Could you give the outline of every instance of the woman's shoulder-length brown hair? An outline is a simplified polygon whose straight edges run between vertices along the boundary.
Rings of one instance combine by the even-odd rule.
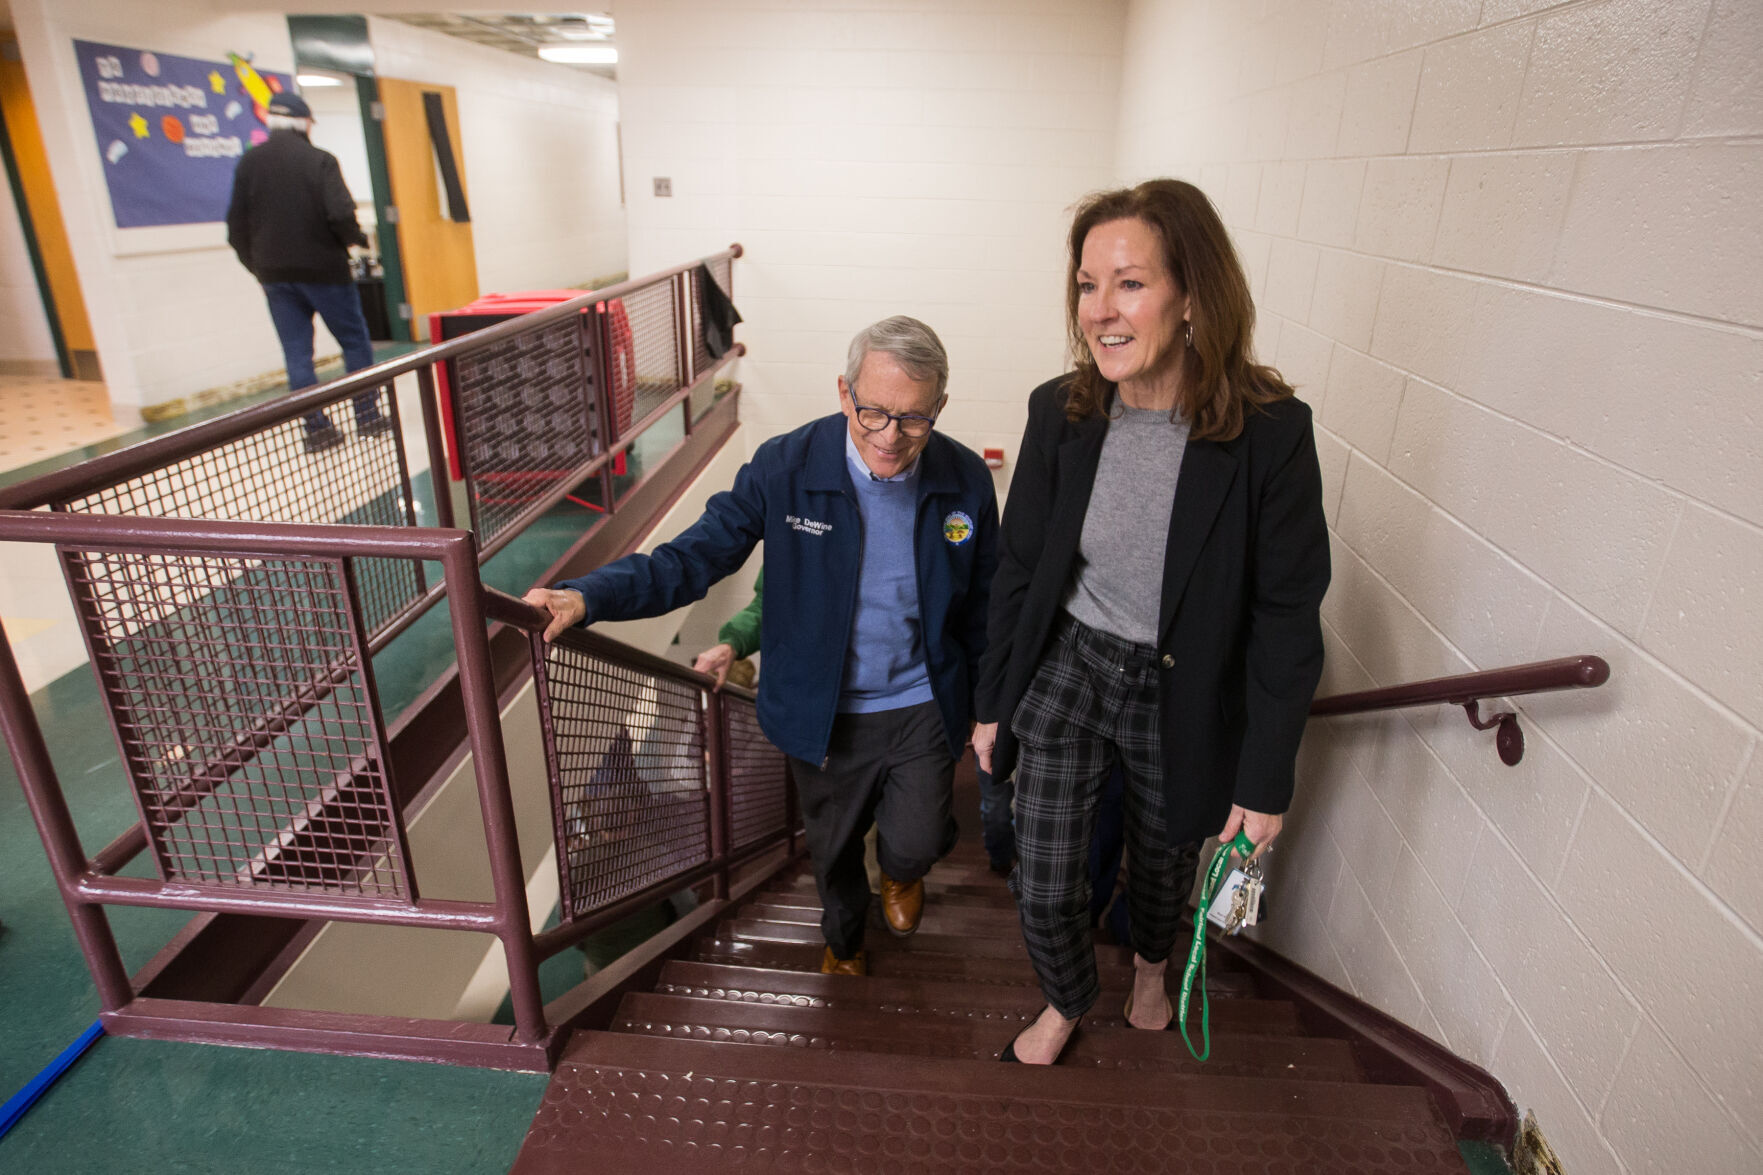
[[[1255,313],[1244,272],[1222,220],[1205,194],[1191,183],[1159,178],[1129,188],[1092,194],[1078,205],[1070,231],[1066,300],[1068,338],[1075,371],[1066,387],[1065,413],[1074,422],[1105,411],[1116,389],[1097,369],[1079,322],[1077,279],[1085,239],[1094,227],[1117,220],[1138,219],[1152,228],[1163,244],[1165,262],[1180,291],[1189,296],[1193,339],[1184,356],[1178,411],[1191,422],[1191,439],[1228,441],[1241,434],[1247,410],[1294,394],[1276,369],[1254,362],[1252,339]]]

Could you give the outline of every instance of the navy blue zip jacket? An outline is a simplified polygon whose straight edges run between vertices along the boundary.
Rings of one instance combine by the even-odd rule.
[[[584,595],[588,623],[658,616],[703,598],[711,585],[738,569],[760,541],[766,545],[758,716],[765,735],[785,754],[813,763],[824,762],[837,707],[855,607],[862,548],[861,518],[846,458],[847,419],[834,414],[765,442],[737,474],[732,489],[713,495],[699,521],[648,556],[633,554],[580,578],[555,585]],[[992,477],[981,458],[959,443],[933,431],[919,459],[914,543],[921,628],[932,690],[943,717],[952,754],[959,755],[968,737],[977,667],[985,646],[990,582],[995,567],[998,515]]]

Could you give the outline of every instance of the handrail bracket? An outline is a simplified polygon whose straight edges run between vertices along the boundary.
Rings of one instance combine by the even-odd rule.
[[[1524,752],[1524,737],[1516,713],[1505,711],[1493,714],[1484,720],[1480,715],[1479,699],[1472,699],[1462,703],[1470,724],[1478,730],[1498,729],[1495,744],[1501,760],[1508,766],[1516,766],[1522,759]]]

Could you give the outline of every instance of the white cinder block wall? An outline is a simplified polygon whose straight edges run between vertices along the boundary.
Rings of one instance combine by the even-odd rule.
[[[1521,700],[1529,751],[1514,770],[1455,711],[1317,724],[1304,749],[1299,802],[1276,862],[1270,944],[1493,1071],[1539,1122],[1571,1172],[1763,1170],[1763,875],[1752,855],[1763,833],[1763,278],[1763,7],[1751,0],[1415,0],[1142,0],[1130,5],[1119,125],[1121,178],[1179,174],[1209,190],[1235,233],[1262,312],[1259,345],[1317,410],[1336,568],[1325,611],[1330,660],[1324,693],[1583,652],[1606,656],[1614,672],[1606,689]]]
[[[951,402],[942,425],[965,444],[1017,450],[1030,388],[1062,369],[1062,235],[1070,203],[1110,178],[1124,5],[1110,0],[849,0],[809,3],[769,0],[624,0],[615,10],[633,274],[743,242],[749,251],[738,268],[736,294],[751,355],[742,361],[743,415],[752,444],[834,410],[848,340],[861,326],[894,313],[913,313],[936,329],[951,353]],[[652,195],[656,176],[672,180],[671,198]]]
[[[626,270],[626,218],[619,191],[618,84],[580,69],[531,60],[384,18],[369,17],[369,32],[379,76],[455,86],[457,93],[462,147],[480,291],[487,293],[572,286]]]

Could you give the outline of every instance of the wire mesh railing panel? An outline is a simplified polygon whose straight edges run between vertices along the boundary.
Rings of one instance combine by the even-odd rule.
[[[788,783],[786,757],[761,732],[753,702],[724,693],[722,701],[725,718],[724,752],[727,757],[730,813],[730,850],[735,853],[762,840],[788,832]]]
[[[386,764],[386,746],[347,562],[339,559],[64,550],[64,566],[93,655],[93,664],[162,880],[193,885],[274,889],[413,901],[416,895]]]
[[[691,285],[693,373],[702,373],[715,361],[706,344],[703,298],[698,286],[699,276],[694,272],[690,277]],[[721,256],[707,262],[706,267],[723,293],[732,299],[732,257]]]
[[[315,444],[303,417],[289,419],[96,491],[57,504],[59,508],[78,513],[223,520],[409,526],[416,524],[395,396],[386,385],[362,395],[352,409],[336,404],[328,409],[334,431]],[[356,565],[357,582],[368,632],[375,635],[423,596],[425,588],[420,561],[370,558]],[[354,420],[377,415],[394,423],[363,430]]]
[[[669,280],[659,280],[608,304],[608,328],[612,343],[609,353],[609,367],[621,428],[644,419],[664,401],[684,386],[684,374],[680,367],[679,324],[675,300],[675,284]],[[628,389],[631,401],[630,413],[627,417],[617,394]],[[628,346],[620,345],[628,337]]]
[[[580,479],[582,468],[603,450],[593,420],[593,379],[581,317],[574,316],[460,356],[455,363],[453,387],[474,529],[483,547],[545,506],[547,495]]]
[[[564,922],[572,921],[710,860],[709,796],[705,752],[705,693],[697,688],[572,647],[567,636],[548,646],[537,669],[551,783]]]

